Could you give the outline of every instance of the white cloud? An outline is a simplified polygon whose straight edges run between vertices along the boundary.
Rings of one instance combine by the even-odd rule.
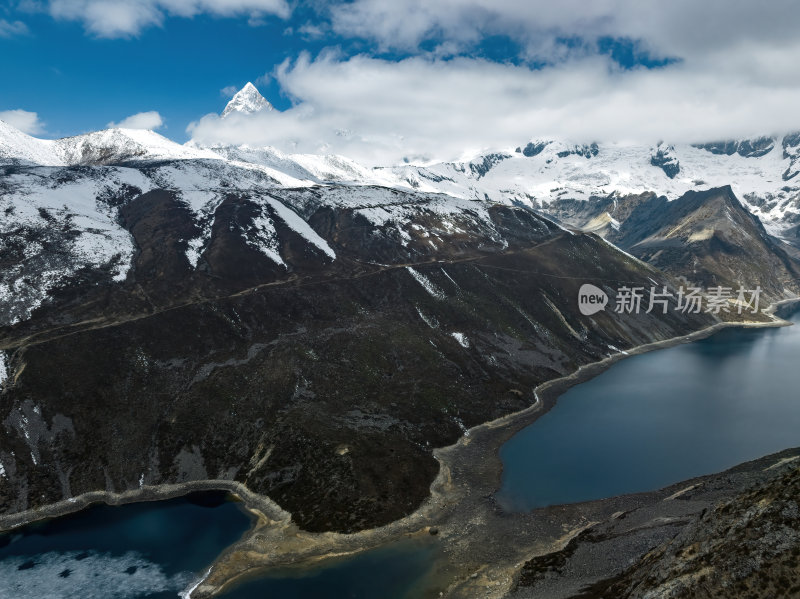
[[[286,0],[49,0],[49,13],[56,18],[82,21],[87,30],[101,37],[127,37],[136,35],[143,29],[150,26],[160,26],[168,15],[189,18],[202,14],[208,14],[219,17],[238,17],[247,16],[254,24],[264,15],[275,15],[285,19],[290,15],[290,9]]]
[[[652,143],[662,138],[674,143],[784,132],[800,128],[796,107],[800,104],[800,74],[790,66],[800,53],[800,40],[783,48],[788,54],[750,47],[736,55],[709,56],[706,61],[684,62],[661,69],[620,70],[606,57],[583,57],[539,70],[475,59],[432,60],[418,56],[395,63],[359,55],[348,59],[330,53],[313,60],[307,55],[281,65],[272,75],[295,104],[289,111],[228,116],[224,121],[211,114],[190,125],[189,132],[200,143],[272,145],[286,151],[339,153],[374,164],[410,159],[456,159],[467,150],[514,147],[538,136],[564,138],[580,141],[632,141]]]
[[[301,35],[304,39],[319,39],[325,36],[326,32],[324,28],[317,24],[310,23],[306,23],[296,29],[297,33]]]
[[[224,97],[231,98],[238,92],[240,88],[234,85],[230,85],[221,89],[220,92]]]
[[[800,53],[800,14],[792,0],[757,3],[722,0],[673,0],[656,4],[632,0],[564,0],[557,2],[538,0],[405,0],[357,0],[329,5],[320,32],[329,27],[343,38],[367,40],[381,50],[396,50],[413,56],[397,63],[368,56],[347,57],[331,50],[314,59],[305,54],[265,75],[274,79],[294,105],[289,110],[225,119],[210,114],[188,127],[196,141],[276,146],[286,151],[337,152],[375,164],[410,159],[454,159],[469,151],[515,147],[534,137],[557,137],[580,141],[690,142],[786,132],[800,129],[800,71],[795,67]],[[628,40],[653,58],[674,58],[678,61],[658,69],[625,69],[597,50],[597,42],[604,37]],[[521,58],[548,67],[537,69],[521,64],[503,64],[475,58],[480,43],[498,34],[517,41]],[[576,44],[564,44],[563,39],[578,40]]]
[[[44,123],[40,121],[37,113],[18,109],[13,110],[0,111],[0,120],[5,122],[16,128],[24,133],[31,135],[39,134],[44,132]]]
[[[129,116],[118,123],[111,122],[106,126],[109,128],[118,128],[141,129],[155,130],[163,126],[163,120],[159,113],[155,111],[148,111],[139,113]]]
[[[28,33],[28,27],[21,21],[9,21],[5,19],[0,19],[0,38],[7,38],[19,35],[23,35]]]
[[[800,22],[795,0],[771,0],[767,3],[723,0],[673,0],[657,3],[634,0],[562,0],[558,2],[546,0],[440,0],[433,2],[426,0],[354,0],[353,2],[336,4],[330,8],[332,26],[338,33],[374,41],[384,48],[415,50],[424,39],[442,40],[450,44],[470,44],[488,35],[506,35],[524,43],[531,54],[547,58],[549,53],[559,51],[554,39],[580,37],[594,39],[603,36],[624,37],[643,40],[650,49],[659,54],[693,58],[708,51],[737,46],[742,43],[780,44],[795,39]]]

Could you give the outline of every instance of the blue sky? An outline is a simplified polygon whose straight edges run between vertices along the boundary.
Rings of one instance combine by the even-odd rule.
[[[438,2],[369,0],[309,4],[276,0],[7,0],[0,10],[0,111],[35,112],[30,130],[51,138],[99,129],[138,113],[155,110],[164,122],[158,131],[180,142],[190,139],[275,145],[289,150],[365,152],[364,146],[380,147],[395,160],[400,147],[416,156],[516,143],[541,135],[593,138],[706,137],[728,131],[736,135],[797,127],[794,117],[800,96],[798,19],[790,1],[776,0],[765,4],[712,0],[701,4],[680,0],[661,6],[627,0],[545,2],[538,0],[442,0]],[[222,122],[214,119],[228,100],[220,90],[253,81],[282,116],[256,122]]]
[[[284,34],[288,23],[274,17],[258,28],[248,25],[246,19],[223,19],[201,15],[192,19],[171,19],[162,27],[149,27],[134,38],[108,39],[86,34],[82,23],[55,20],[43,13],[26,18],[29,33],[0,39],[0,55],[15,58],[0,62],[0,109],[20,108],[38,113],[45,122],[47,133],[58,137],[101,128],[108,123],[142,111],[158,110],[165,121],[164,133],[181,139],[189,122],[208,112],[221,111],[227,101],[220,90],[231,85],[240,86],[263,75],[285,59],[296,55],[303,49],[319,50],[319,44],[301,38],[300,34]],[[290,106],[275,83],[259,82],[259,88],[278,109]]]
[[[442,41],[440,36],[431,36],[414,49],[386,49],[369,40],[343,36],[329,30],[323,35],[309,35],[298,30],[320,18],[315,12],[299,7],[293,11],[291,18],[265,17],[256,27],[249,24],[247,18],[221,18],[207,15],[169,19],[160,27],[147,27],[134,36],[109,38],[86,32],[82,22],[55,20],[46,13],[22,14],[28,33],[0,38],[0,54],[14,59],[0,62],[0,109],[20,108],[40,114],[49,135],[58,137],[94,130],[138,112],[157,110],[166,122],[161,132],[177,139],[186,138],[185,127],[192,121],[209,112],[220,112],[228,99],[220,90],[254,80],[264,96],[280,111],[291,107],[291,101],[273,78],[263,77],[285,60],[294,58],[304,51],[315,55],[333,47],[345,57],[364,53],[394,61],[431,51]],[[502,63],[525,64],[540,68],[541,61],[524,59],[522,45],[508,35],[493,35],[480,39],[455,55],[468,55]],[[668,62],[637,50],[635,41],[605,37],[599,40],[597,52],[607,54],[620,64],[629,67],[641,64],[657,68]],[[577,38],[558,40],[566,48],[578,48],[590,42]]]

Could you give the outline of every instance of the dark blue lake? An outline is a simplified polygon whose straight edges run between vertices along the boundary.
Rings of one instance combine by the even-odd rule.
[[[96,505],[74,514],[33,524],[0,536],[0,598],[7,599],[174,599],[202,573],[226,547],[238,540],[251,527],[251,517],[228,494],[221,492],[203,492],[172,500],[132,504],[116,507]]]
[[[500,451],[504,469],[498,499],[507,510],[521,511],[543,506],[583,501],[655,489],[696,476],[711,473],[787,448],[800,445],[800,325],[800,311],[787,316],[796,326],[764,329],[726,329],[706,339],[624,359],[600,375],[565,392],[554,408],[507,442]]]

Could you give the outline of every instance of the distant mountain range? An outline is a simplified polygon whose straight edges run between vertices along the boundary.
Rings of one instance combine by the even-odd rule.
[[[398,209],[382,207],[394,195],[377,189],[401,191],[409,201],[427,202],[431,194],[442,194],[439,204],[460,213],[471,206],[496,205],[527,207],[568,227],[597,233],[624,247],[632,233],[623,224],[636,205],[638,219],[645,209],[638,198],[649,195],[665,200],[645,202],[649,206],[664,206],[688,193],[730,186],[734,210],[740,203],[759,219],[773,239],[771,245],[793,255],[798,254],[800,214],[800,134],[688,146],[624,146],[592,143],[578,144],[547,140],[531,141],[511,151],[485,154],[468,161],[369,168],[337,155],[285,154],[269,147],[179,145],[150,130],[114,129],[55,140],[35,139],[0,121],[0,167],[6,175],[0,179],[0,209],[4,210],[2,247],[25,246],[25,261],[7,266],[0,275],[0,322],[13,323],[28,316],[50,290],[83,268],[106,268],[114,280],[124,280],[136,248],[119,219],[118,207],[128,199],[155,189],[170,190],[188,206],[195,224],[184,240],[189,263],[195,268],[208,241],[215,211],[229,194],[274,193],[278,190],[326,188],[319,201],[358,203],[371,223],[392,222],[401,235],[406,235]],[[287,267],[280,253],[274,225],[266,217],[252,226],[252,240],[278,267]],[[231,99],[223,114],[248,113],[273,109],[250,83]],[[49,231],[35,247],[29,242],[36,230]],[[699,232],[683,241],[699,241]],[[729,269],[723,280],[736,279]],[[57,255],[46,252],[58,245]]]
[[[670,145],[663,143],[652,147],[614,144],[577,144],[548,140],[533,141],[513,151],[489,153],[468,161],[419,166],[394,167],[389,169],[403,181],[421,190],[446,192],[461,197],[488,199],[499,202],[525,205],[553,214],[566,202],[599,198],[617,198],[649,192],[675,199],[690,191],[700,191],[728,185],[749,210],[759,217],[771,233],[797,244],[797,225],[800,221],[800,181],[796,177],[800,167],[800,135],[794,134],[781,137],[694,145]]]
[[[218,145],[205,147],[192,141],[182,146],[152,132],[118,129],[55,140],[37,140],[0,122],[0,162],[54,166],[107,165],[139,161],[200,159],[217,160],[262,173],[281,186],[293,187],[327,183],[364,184],[442,193],[465,199],[524,205],[555,216],[566,201],[630,196],[650,192],[675,200],[688,191],[699,191],[730,185],[736,197],[763,222],[769,232],[793,244],[799,244],[800,202],[800,133],[688,145],[660,143],[655,146],[574,142],[563,140],[535,139],[505,150],[480,154],[468,160],[417,165],[361,165],[352,160],[336,155],[286,154],[274,148]],[[273,110],[271,105],[250,82],[226,106],[221,116],[244,115]]]

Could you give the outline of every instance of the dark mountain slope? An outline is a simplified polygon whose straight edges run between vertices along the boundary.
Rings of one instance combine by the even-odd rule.
[[[125,282],[111,283],[91,273],[63,288],[29,320],[5,329],[0,344],[9,373],[0,395],[0,458],[6,473],[0,484],[0,504],[4,513],[20,511],[96,489],[123,490],[145,485],[214,478],[236,479],[280,502],[305,529],[350,531],[386,523],[412,511],[424,499],[438,468],[430,449],[452,443],[469,427],[531,405],[533,386],[626,347],[686,333],[714,322],[710,315],[615,314],[611,309],[586,318],[577,311],[577,289],[587,281],[605,288],[613,307],[615,289],[622,284],[673,284],[669,278],[591,235],[567,233],[528,210],[470,202],[454,210],[447,198],[373,189],[365,199],[380,197],[380,206],[354,201],[351,189],[333,187],[275,191],[273,195],[230,194],[214,211],[209,238],[194,270],[186,260],[186,240],[196,227],[169,190],[158,190],[121,201],[120,218],[136,240],[136,261]],[[251,250],[263,215],[273,215],[275,239],[284,267]],[[286,223],[285,206],[291,206],[335,252],[335,259]],[[386,218],[367,218],[376,209]]]
[[[595,232],[639,258],[693,285],[708,288],[719,286],[751,289],[759,284],[769,301],[792,297],[799,292],[800,263],[787,252],[791,248],[768,234],[759,220],[738,201],[730,186],[699,192],[689,192],[674,201],[652,194],[621,197],[613,196],[588,202],[566,200],[555,204],[550,210],[556,218],[584,230]]]
[[[800,290],[797,283],[800,265],[788,256],[778,241],[770,237],[759,220],[742,206],[728,186],[703,192],[689,192],[673,202],[654,197],[634,209],[618,231],[609,234],[609,239],[638,257],[659,268],[706,288],[722,285],[735,289],[741,286],[749,289],[759,285],[772,298],[781,299]]]

